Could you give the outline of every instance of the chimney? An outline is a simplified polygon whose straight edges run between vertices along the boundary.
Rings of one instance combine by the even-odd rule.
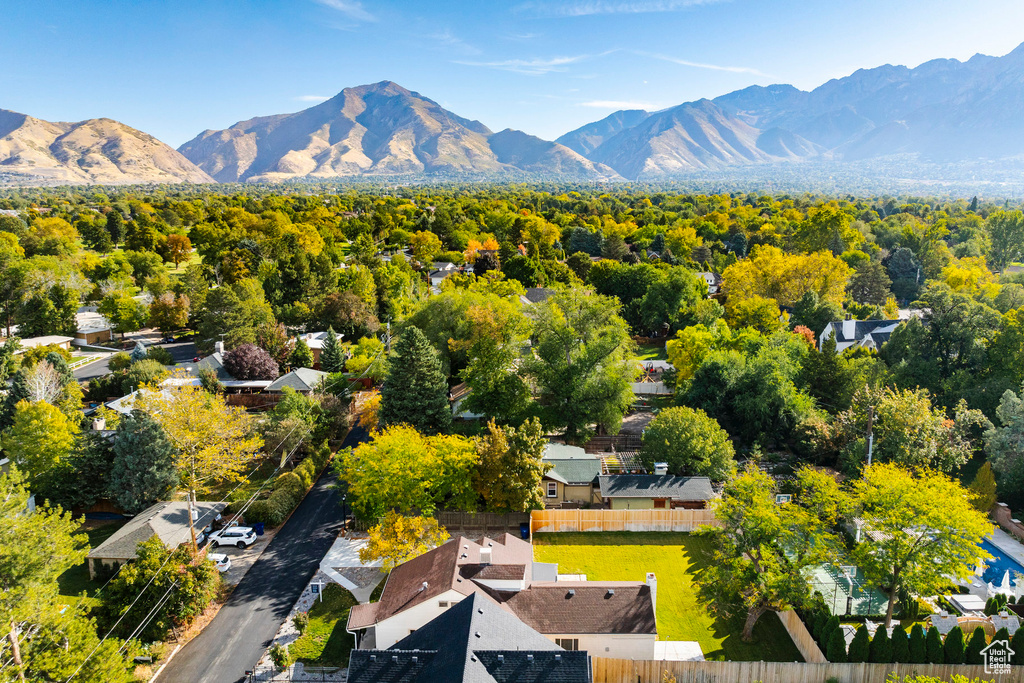
[[[854,339],[856,322],[851,316],[847,315],[842,324],[842,329],[844,338],[849,341]]]
[[[214,346],[216,354],[217,353],[224,353],[224,343],[221,341],[216,341]]]
[[[657,586],[657,582],[655,573],[649,571],[646,575],[646,579],[645,583],[650,587],[652,606],[656,610]]]
[[[668,466],[667,462],[655,462],[654,465],[654,475],[668,475]]]
[[[92,431],[104,431],[106,427],[105,418],[95,418],[92,423]]]
[[[491,564],[492,554],[492,550],[490,547],[486,547],[480,549],[480,564],[485,565]]]

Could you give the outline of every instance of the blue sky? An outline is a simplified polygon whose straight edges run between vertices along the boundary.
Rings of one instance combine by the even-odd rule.
[[[662,108],[702,97],[712,97],[753,84],[788,83],[807,89],[860,68],[890,63],[912,66],[936,57],[966,59],[977,52],[1002,56],[1024,41],[1024,4],[1018,0],[549,0],[470,1],[364,0],[247,0],[196,2],[188,0],[0,1],[0,107],[51,120],[76,120],[104,116],[117,119],[177,146],[207,128],[222,128],[249,117],[300,110],[347,87],[389,79],[435,100],[461,116],[478,119],[494,130],[512,127],[550,139],[622,107]]]

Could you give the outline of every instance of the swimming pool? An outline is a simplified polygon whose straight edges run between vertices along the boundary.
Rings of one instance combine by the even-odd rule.
[[[987,540],[983,540],[980,546],[991,555],[993,559],[989,560],[983,575],[984,580],[998,586],[1001,582],[1006,571],[1009,570],[1011,581],[1017,578],[1015,573],[1018,572],[1024,575],[1024,567],[1006,554]]]

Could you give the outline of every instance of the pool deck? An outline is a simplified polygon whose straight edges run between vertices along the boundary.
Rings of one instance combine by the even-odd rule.
[[[1024,567],[1024,546],[1008,533],[997,527],[987,539],[1001,551]]]

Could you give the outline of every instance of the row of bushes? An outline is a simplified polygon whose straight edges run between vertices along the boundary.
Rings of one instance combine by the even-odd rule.
[[[332,454],[326,442],[315,449],[297,466],[291,471],[282,474],[275,480],[271,494],[266,498],[255,501],[251,504],[245,514],[246,523],[263,523],[269,527],[279,526],[298,505],[316,480],[318,475],[327,464]]]
[[[968,642],[959,626],[953,628],[943,640],[937,628],[932,627],[926,632],[920,623],[914,624],[909,635],[902,626],[895,626],[891,639],[884,626],[880,624],[872,638],[866,626],[860,625],[848,649],[838,617],[821,611],[810,614],[808,627],[830,662],[839,663],[851,662],[937,664],[984,664],[982,652],[988,642],[983,628],[977,627]],[[1017,631],[1012,638],[1004,627],[994,635],[993,640],[1008,640],[1014,653],[1012,663],[1024,665],[1024,629]]]

